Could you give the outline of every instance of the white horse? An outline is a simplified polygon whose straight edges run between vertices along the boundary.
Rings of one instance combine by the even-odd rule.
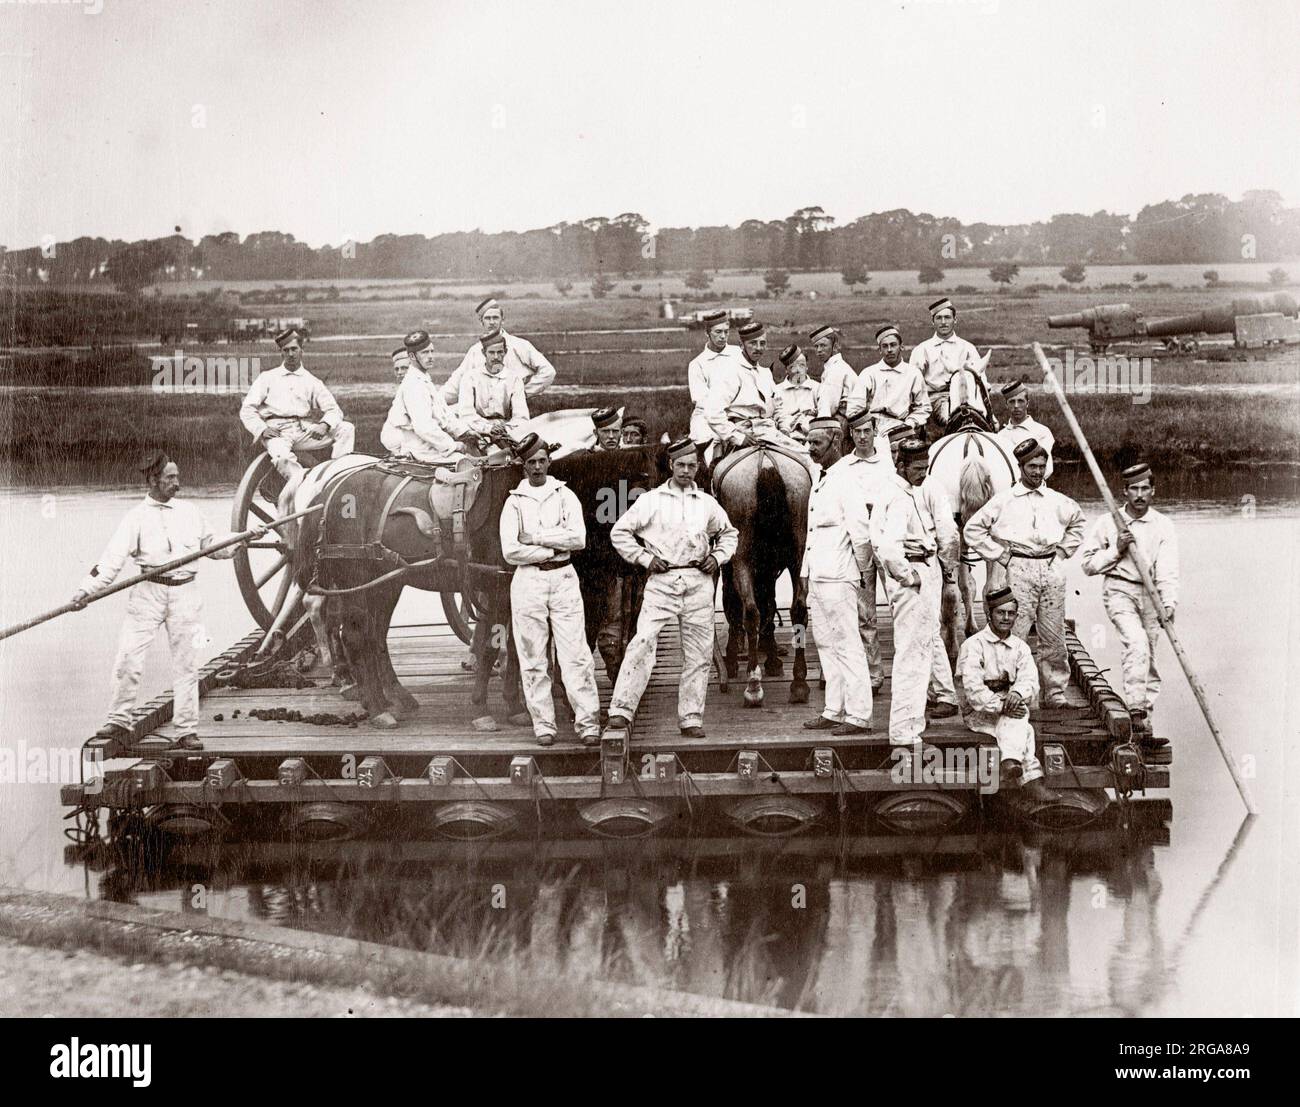
[[[991,433],[973,426],[962,426],[936,441],[930,448],[929,474],[946,493],[954,509],[961,551],[956,584],[945,584],[942,609],[942,636],[949,655],[954,657],[963,640],[976,632],[971,566],[963,532],[964,524],[997,493],[1009,489],[1019,477],[1018,465],[1007,445]],[[955,408],[954,422],[961,423],[962,412]],[[964,614],[964,627],[958,613]]]
[[[964,406],[976,411],[996,428],[996,419],[992,410],[987,385],[987,368],[991,358],[991,349],[983,355],[975,369],[964,367],[956,371],[950,379],[948,389],[948,403],[947,412],[956,413]]]

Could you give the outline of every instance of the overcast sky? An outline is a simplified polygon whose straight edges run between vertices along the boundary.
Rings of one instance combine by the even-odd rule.
[[[818,203],[842,223],[869,212],[901,207],[973,221],[1026,222],[1064,211],[1137,213],[1143,204],[1194,192],[1273,188],[1300,205],[1300,5],[1293,0],[807,0],[801,2],[454,0],[106,0],[41,4],[0,2],[0,241],[13,249],[87,234],[129,240],[172,233],[284,230],[315,246],[394,233],[524,229],[635,210],[660,227],[781,218],[799,207]]]

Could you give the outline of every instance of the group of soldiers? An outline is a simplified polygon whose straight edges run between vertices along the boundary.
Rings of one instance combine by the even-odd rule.
[[[920,751],[928,717],[953,716],[961,708],[939,625],[942,587],[957,568],[959,540],[952,504],[929,474],[928,442],[947,420],[958,377],[995,426],[984,358],[955,332],[956,309],[946,297],[929,305],[934,331],[904,361],[901,330],[890,324],[875,331],[880,360],[856,372],[844,358],[844,336],[833,326],[817,327],[807,338],[822,367],[820,382],[810,379],[805,352],[793,344],[778,355],[786,376],[778,385],[764,359],[767,337],[762,323],[743,325],[733,346],[727,311],[706,316],[706,346],[687,368],[692,407],[688,434],[666,446],[672,476],[635,500],[611,530],[613,548],[647,575],[640,617],[614,682],[606,728],[629,729],[654,666],[659,632],[671,622],[680,628],[683,656],[677,711],[682,735],[701,738],[714,639],[714,602],[718,570],[736,553],[738,533],[715,498],[696,481],[702,468],[731,450],[767,441],[803,460],[812,478],[803,575],[824,679],[825,707],[803,726],[847,736],[871,731],[873,698],[886,679],[876,628],[877,577],[882,578],[894,628],[888,732],[890,745]],[[1178,599],[1177,543],[1169,519],[1153,509],[1154,482],[1145,464],[1124,470],[1124,529],[1104,514],[1087,533],[1079,505],[1047,486],[1054,444],[1049,430],[1028,417],[1028,390],[1020,379],[1001,388],[1007,418],[997,433],[1014,451],[1022,474],[1012,489],[996,495],[965,524],[965,543],[988,564],[987,627],[964,642],[957,659],[968,727],[996,737],[1007,772],[1033,791],[1044,791],[1029,712],[1065,703],[1064,564],[1083,545],[1083,572],[1105,577],[1104,605],[1122,643],[1125,694],[1140,741],[1155,745],[1149,717],[1161,683],[1154,659],[1159,622],[1129,550],[1135,545],[1153,572],[1165,616],[1171,619]],[[504,330],[504,308],[492,297],[476,306],[482,334],[444,383],[434,382],[431,336],[415,330],[391,356],[399,383],[381,438],[391,455],[445,465],[494,447],[510,448],[525,470],[498,523],[504,556],[512,566],[512,628],[536,741],[549,746],[558,736],[548,663],[552,644],[581,741],[595,744],[602,732],[594,669],[572,554],[587,544],[583,511],[572,491],[549,474],[552,446],[526,428],[529,401],[555,380],[555,369],[531,343]],[[327,448],[336,457],[352,452],[355,432],[326,386],[302,366],[303,334],[289,329],[276,337],[284,363],[258,376],[241,407],[241,420],[291,487],[304,470],[300,453]],[[198,744],[194,651],[181,643],[198,619],[190,571],[161,579],[132,601],[114,669],[114,700],[103,734],[125,734],[145,652],[158,626],[166,624],[173,648],[179,744]],[[159,453],[144,467],[149,496],[130,514],[73,600],[79,605],[110,583],[129,557],[144,571],[216,541],[195,509],[173,498],[180,484],[176,465]],[[609,408],[592,415],[596,450],[645,443],[646,423]],[[1036,628],[1036,653],[1024,640]]]

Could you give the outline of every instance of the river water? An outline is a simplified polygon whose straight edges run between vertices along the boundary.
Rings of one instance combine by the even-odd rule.
[[[1297,971],[1297,727],[1300,489],[1291,471],[1241,468],[1220,474],[1186,471],[1160,474],[1161,504],[1180,529],[1184,583],[1177,628],[1264,814],[1250,824],[1170,648],[1162,643],[1160,729],[1176,741],[1171,815],[1150,804],[1134,829],[1057,837],[1024,831],[917,840],[890,838],[695,841],[688,844],[551,842],[465,847],[427,843],[348,843],[292,854],[286,846],[230,846],[147,873],[68,860],[57,783],[0,783],[0,884],[193,910],[200,885],[207,913],[460,954],[510,956],[546,967],[837,1014],[1197,1015],[1264,1016],[1297,1012]],[[102,720],[115,641],[127,598],[119,595],[0,644],[0,742],[21,762],[32,749],[76,748]],[[82,487],[0,491],[0,625],[66,601],[138,493]],[[200,575],[209,657],[250,629],[228,562],[204,562]],[[1073,566],[1068,611],[1098,662],[1117,670],[1119,652],[1101,606],[1099,585]],[[229,516],[230,489],[183,492],[200,503],[218,531]],[[410,592],[394,620],[412,624],[437,617],[430,597]],[[152,695],[169,683],[162,640],[151,653],[143,691]],[[1098,513],[1079,472],[1063,471],[1053,483]]]

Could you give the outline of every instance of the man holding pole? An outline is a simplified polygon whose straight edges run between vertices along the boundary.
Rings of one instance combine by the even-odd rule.
[[[131,592],[113,671],[113,695],[106,723],[95,735],[121,740],[130,736],[131,713],[135,707],[146,654],[160,625],[166,627],[171,654],[174,698],[173,726],[179,733],[172,748],[202,750],[197,734],[199,700],[197,646],[202,633],[200,596],[193,567],[181,567],[134,586]],[[149,487],[145,500],[130,510],[117,529],[103,554],[70,601],[80,610],[93,595],[111,586],[129,558],[142,572],[207,548],[218,542],[202,513],[191,503],[175,498],[180,487],[179,468],[161,450],[154,450],[139,467]],[[234,557],[239,545],[231,545],[208,556],[224,559]],[[255,538],[265,534],[267,528],[254,525]]]
[[[1170,519],[1151,507],[1155,492],[1150,466],[1142,462],[1123,471],[1125,504],[1120,510],[1125,529],[1119,533],[1115,517],[1107,513],[1096,519],[1083,548],[1083,568],[1086,575],[1104,575],[1104,606],[1121,642],[1124,696],[1132,717],[1134,735],[1148,747],[1166,746],[1167,740],[1153,738],[1151,715],[1162,681],[1155,661],[1160,625],[1153,601],[1147,594],[1131,551],[1136,546],[1153,578],[1166,621],[1173,621],[1178,597],[1179,569],[1177,538]]]

